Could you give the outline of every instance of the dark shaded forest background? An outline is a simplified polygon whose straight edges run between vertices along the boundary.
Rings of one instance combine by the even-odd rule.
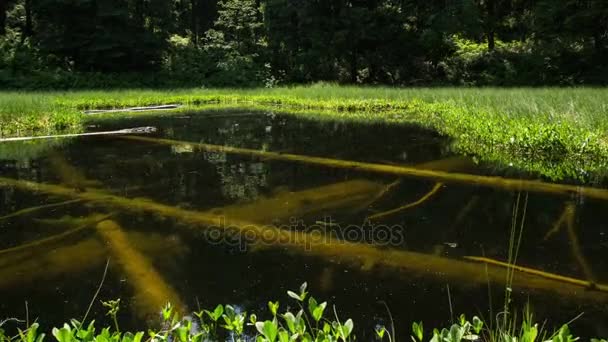
[[[479,85],[518,86],[608,84],[608,0],[0,0],[0,88],[48,88],[167,87],[269,86],[324,81],[351,84],[424,85]]]

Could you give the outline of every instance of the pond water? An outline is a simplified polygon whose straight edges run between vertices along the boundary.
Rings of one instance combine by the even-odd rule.
[[[475,183],[476,176],[532,177],[509,169],[475,163],[450,151],[450,142],[431,132],[412,127],[311,121],[276,114],[234,110],[135,118],[101,123],[89,129],[102,131],[128,127],[155,126],[159,131],[136,140],[118,136],[77,138],[27,152],[33,146],[18,142],[8,148],[13,154],[0,160],[0,177],[62,186],[38,193],[13,183],[0,187],[0,217],[33,207],[63,203],[0,219],[0,318],[13,317],[37,319],[45,326],[57,325],[71,317],[82,318],[103,276],[106,260],[110,260],[106,278],[89,315],[109,324],[100,300],[121,298],[120,321],[123,327],[138,327],[153,314],[155,301],[137,292],[142,289],[170,288],[189,310],[226,303],[251,312],[265,313],[268,300],[280,300],[283,309],[295,306],[285,293],[307,281],[312,294],[335,305],[341,319],[353,318],[357,335],[363,340],[372,340],[375,324],[389,324],[389,309],[399,336],[408,336],[412,320],[423,320],[426,327],[446,325],[451,321],[450,313],[495,317],[502,309],[506,280],[503,266],[471,260],[471,256],[506,262],[509,258],[511,231],[522,232],[516,262],[532,271],[516,272],[511,290],[515,306],[522,308],[529,302],[537,317],[554,326],[584,313],[572,326],[582,336],[608,336],[608,292],[601,284],[608,283],[608,217],[605,201],[576,190],[563,195],[535,191],[523,192]],[[303,158],[287,161],[284,155],[310,156],[421,169],[470,175],[471,181],[437,183],[428,177],[405,177],[357,168],[339,168]],[[265,239],[239,225],[228,234],[209,223],[216,217],[286,230],[299,231],[324,237],[308,246],[281,242],[272,234]],[[237,153],[209,148],[210,144],[281,153],[276,155]],[[328,241],[343,238],[350,242],[333,248]],[[107,234],[100,229],[101,221],[114,224]],[[189,144],[154,141],[153,137],[193,143]],[[110,195],[114,199],[95,201],[89,197]],[[599,285],[577,284],[578,280]]]

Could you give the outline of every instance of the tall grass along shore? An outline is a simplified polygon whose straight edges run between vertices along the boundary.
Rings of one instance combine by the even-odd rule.
[[[414,88],[350,87],[321,84],[310,86],[287,87],[267,89],[225,89],[85,91],[63,92],[0,92],[0,133],[3,137],[80,130],[92,120],[98,120],[104,116],[85,116],[83,110],[167,104],[181,104],[180,111],[210,108],[226,108],[239,107],[275,111],[319,119],[325,119],[397,124],[413,124],[434,130],[453,140],[453,147],[457,152],[474,156],[481,160],[499,163],[538,173],[552,179],[589,179],[593,177],[602,177],[608,163],[608,107],[608,88]],[[108,115],[113,119],[121,117],[124,113]]]

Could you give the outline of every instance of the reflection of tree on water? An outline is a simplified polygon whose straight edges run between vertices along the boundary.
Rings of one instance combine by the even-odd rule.
[[[19,179],[29,180],[37,182],[42,181],[42,173],[37,162],[29,158],[19,158],[21,159],[7,160],[0,161],[0,174],[4,176]],[[0,188],[0,216],[18,210],[20,201],[20,194],[10,187],[6,187],[4,188]]]
[[[268,186],[267,178],[268,170],[267,166],[262,162],[254,160],[250,161],[241,161],[232,157],[229,158],[226,153],[214,152],[203,152],[204,159],[214,165],[221,182],[221,192],[226,199],[245,201],[251,201],[260,197],[260,191]],[[221,137],[223,144],[229,146],[240,146],[249,145],[253,142],[260,145],[264,148],[272,143],[271,125],[266,125],[257,121],[250,123],[246,122],[244,127],[232,120],[225,120],[216,130],[216,135]]]
[[[228,161],[225,153],[212,153],[206,153],[204,158],[215,166],[217,173],[220,177],[222,193],[225,198],[231,199],[248,201],[257,199],[260,194],[260,190],[267,187],[267,167],[261,162],[238,162],[236,163]]]

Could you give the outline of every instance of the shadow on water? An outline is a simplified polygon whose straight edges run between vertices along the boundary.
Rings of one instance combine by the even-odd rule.
[[[267,300],[276,299],[288,305],[287,291],[308,280],[313,292],[337,305],[342,316],[354,318],[361,338],[370,340],[374,325],[388,320],[382,301],[387,303],[397,324],[398,334],[406,336],[411,320],[424,320],[427,326],[450,322],[448,292],[455,311],[487,316],[500,310],[504,289],[504,267],[490,262],[508,260],[509,237],[516,192],[461,183],[441,183],[431,179],[407,178],[386,174],[200,149],[191,144],[159,144],[113,137],[88,137],[27,149],[28,144],[5,146],[0,164],[0,177],[61,186],[36,192],[21,183],[0,187],[0,249],[0,316],[24,316],[24,301],[28,302],[29,315],[50,325],[83,315],[101,277],[106,260],[111,257],[109,273],[99,298],[106,300],[119,297],[129,306],[121,312],[124,327],[141,325],[142,319],[149,319],[160,293],[170,292],[192,310],[221,303],[233,303],[245,309],[265,312]],[[237,111],[135,118],[101,124],[95,130],[142,126],[158,126],[157,138],[378,164],[424,168],[477,175],[495,175],[493,165],[477,165],[450,152],[449,142],[431,132],[412,127],[308,121],[278,115]],[[546,274],[520,273],[513,289],[514,301],[522,308],[528,300],[538,316],[558,324],[585,312],[573,327],[590,335],[606,335],[608,293],[599,284],[608,283],[606,202],[573,192],[563,197],[538,192],[529,194],[525,226],[517,264]],[[334,245],[328,240],[312,243],[307,250],[299,242],[281,243],[238,234],[213,236],[208,228],[220,216],[237,225],[274,225],[311,234],[322,232],[332,240],[343,238],[351,244]],[[549,278],[553,274],[581,280],[581,284]],[[96,302],[92,314],[102,318],[103,307]],[[373,218],[374,226],[365,226],[365,218]],[[472,255],[487,263],[470,261]]]

